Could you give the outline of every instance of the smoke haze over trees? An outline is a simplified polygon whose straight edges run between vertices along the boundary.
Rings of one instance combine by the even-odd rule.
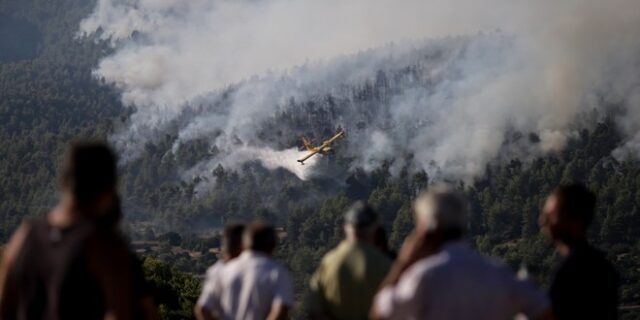
[[[218,163],[242,163],[255,158],[256,152],[234,152],[239,148],[257,149],[263,158],[284,156],[276,152],[293,146],[290,141],[278,140],[277,131],[260,132],[275,113],[299,111],[290,101],[320,100],[329,95],[336,102],[329,117],[350,130],[372,113],[347,146],[358,166],[374,168],[383,161],[395,161],[399,168],[407,156],[414,170],[440,169],[445,177],[468,180],[482,174],[485,164],[498,158],[528,157],[561,150],[580,127],[592,127],[596,121],[582,117],[595,109],[600,115],[615,112],[623,137],[617,156],[637,153],[638,88],[638,61],[640,14],[634,1],[618,0],[604,4],[599,1],[531,2],[489,1],[480,5],[474,1],[404,1],[398,4],[385,1],[297,1],[188,1],[100,0],[92,14],[81,22],[80,35],[93,35],[112,44],[115,51],[100,61],[94,75],[121,90],[123,102],[136,108],[128,123],[111,137],[131,157],[137,156],[146,142],[160,139],[165,131],[178,130],[174,149],[188,139],[206,138],[218,154],[196,168],[185,168],[190,172],[212,169]],[[366,83],[391,86],[372,107],[357,103],[348,88]],[[536,135],[537,144],[509,141],[508,132]],[[410,68],[413,74],[398,74]],[[287,168],[302,177],[306,175]]]

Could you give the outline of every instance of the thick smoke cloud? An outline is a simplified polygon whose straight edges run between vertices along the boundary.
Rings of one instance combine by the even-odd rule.
[[[114,135],[113,140],[133,158],[145,142],[152,141],[166,130],[177,127],[178,135],[173,149],[192,139],[208,138],[220,153],[187,170],[187,175],[197,175],[220,163],[234,166],[259,157],[266,168],[284,167],[303,179],[309,177],[313,166],[295,167],[296,151],[276,136],[264,135],[260,128],[291,106],[288,101],[303,101],[329,95],[341,101],[334,119],[349,129],[348,153],[355,158],[353,165],[371,169],[384,160],[395,159],[392,169],[408,166],[414,169],[438,170],[447,177],[468,179],[482,173],[487,162],[517,156],[525,158],[561,149],[581,124],[580,115],[595,110],[602,115],[620,108],[619,124],[626,140],[614,154],[620,158],[640,151],[640,5],[636,0],[504,1],[439,0],[421,1],[356,0],[352,1],[274,0],[252,1],[210,0],[99,0],[94,12],[81,23],[80,34],[112,42],[115,52],[101,61],[94,74],[122,91],[123,102],[136,108],[126,127]],[[378,100],[384,102],[369,117],[349,99],[348,87],[379,80],[378,70],[391,74],[417,65],[415,80],[406,74],[395,82],[399,89]],[[509,132],[531,133],[536,139],[510,139]],[[356,131],[352,127],[365,119],[368,124]]]

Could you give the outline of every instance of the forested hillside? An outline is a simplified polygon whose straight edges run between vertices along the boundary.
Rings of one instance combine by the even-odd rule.
[[[122,112],[117,95],[107,87],[100,86],[91,76],[91,69],[106,48],[88,41],[82,42],[74,40],[76,27],[82,17],[89,13],[93,5],[90,1],[32,1],[2,0],[0,4],[0,76],[0,195],[0,213],[2,217],[0,239],[5,240],[24,216],[41,213],[53,204],[55,197],[55,174],[60,157],[71,139],[83,137],[105,137],[114,118]]]
[[[322,256],[342,239],[341,216],[354,200],[367,199],[381,214],[393,248],[397,250],[412,227],[410,207],[412,199],[433,181],[443,179],[437,170],[427,172],[388,161],[373,169],[353,166],[350,155],[338,145],[335,156],[320,159],[319,168],[327,173],[302,181],[285,169],[267,170],[256,160],[234,170],[217,165],[186,181],[180,169],[192,167],[216,152],[206,139],[195,139],[183,144],[172,154],[176,132],[167,132],[145,146],[141,156],[121,166],[121,187],[126,213],[126,229],[132,239],[158,242],[161,249],[145,259],[144,266],[166,318],[179,319],[188,317],[199,288],[194,274],[202,274],[209,263],[216,261],[208,247],[219,244],[215,230],[230,221],[258,218],[273,222],[286,233],[277,255],[293,272],[298,300],[297,317],[304,318],[305,307],[303,301],[309,277]],[[106,45],[76,38],[77,24],[94,6],[90,0],[0,0],[0,212],[1,216],[0,238],[4,243],[23,218],[43,213],[56,201],[56,167],[69,142],[78,138],[106,138],[127,119],[131,111],[121,105],[117,91],[92,77],[91,71],[110,48]],[[555,260],[552,245],[540,235],[536,221],[544,198],[559,183],[582,181],[599,194],[598,212],[589,236],[615,263],[622,276],[622,304],[635,305],[640,299],[640,166],[636,159],[617,160],[610,156],[620,137],[611,115],[591,115],[595,120],[571,139],[564,151],[530,159],[498,159],[487,167],[483,175],[471,182],[450,181],[467,195],[471,205],[470,242],[483,253],[503,258],[515,269],[524,267],[540,285],[546,286]],[[279,148],[297,146],[297,134],[308,134],[320,139],[332,133],[339,124],[332,111],[340,105],[349,104],[355,112],[363,109],[362,121],[347,130],[355,132],[378,116],[376,106],[388,102],[388,96],[399,90],[403,81],[429,81],[416,76],[419,66],[409,66],[391,73],[382,71],[365,83],[345,89],[346,96],[323,95],[303,101],[291,100],[287,110],[273,116],[272,121],[263,128],[263,135],[279,132],[277,137],[263,137]],[[203,253],[203,261],[184,253],[171,254],[171,247],[178,246]],[[508,141],[524,139],[536,144],[536,134],[511,132]],[[640,315],[627,313],[629,319],[638,319]]]

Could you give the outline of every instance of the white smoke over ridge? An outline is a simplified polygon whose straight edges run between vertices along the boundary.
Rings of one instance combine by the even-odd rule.
[[[258,156],[273,159],[262,162],[267,168],[284,167],[303,178],[309,177],[280,156],[280,138],[260,136],[260,128],[277,114],[292,107],[288,100],[303,101],[329,95],[338,100],[338,112],[333,117],[349,129],[348,151],[355,159],[354,165],[372,168],[384,160],[396,158],[395,167],[409,165],[415,169],[439,168],[448,176],[465,179],[481,173],[486,163],[497,157],[530,156],[561,149],[574,131],[570,125],[580,113],[594,109],[607,113],[611,105],[622,106],[627,114],[618,121],[627,138],[616,154],[638,153],[640,146],[640,32],[640,4],[633,0],[595,1],[483,1],[460,0],[402,1],[364,0],[345,1],[279,0],[248,1],[212,0],[99,0],[94,13],[81,23],[81,33],[112,41],[116,53],[103,59],[94,73],[122,90],[123,103],[137,107],[126,129],[113,136],[119,147],[134,155],[146,141],[152,140],[171,125],[179,125],[174,150],[187,140],[208,137],[221,154],[212,159],[207,159],[187,172],[196,173],[217,163],[238,164]],[[379,79],[377,70],[385,70],[387,74],[413,67],[399,79],[388,79],[401,89],[377,99],[379,105],[369,108],[356,102],[348,87]],[[533,132],[542,140],[535,144],[522,141],[505,146],[506,131]],[[490,34],[423,42],[423,38],[470,34],[483,30]],[[351,128],[365,119],[366,125],[359,131]],[[414,154],[407,163],[398,155]],[[286,133],[299,135],[290,128]]]

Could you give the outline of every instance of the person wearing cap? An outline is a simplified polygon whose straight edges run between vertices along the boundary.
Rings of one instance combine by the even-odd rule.
[[[550,319],[551,313],[550,304],[545,294],[539,291],[529,281],[518,279],[512,270],[501,263],[485,257],[472,250],[462,239],[467,224],[466,211],[467,206],[462,196],[448,185],[433,186],[419,196],[414,204],[415,229],[405,242],[398,258],[375,298],[371,314],[374,319],[510,319],[519,314],[524,314],[530,319]]]
[[[315,319],[367,319],[375,293],[389,270],[391,263],[390,259],[375,246],[375,236],[379,226],[378,217],[375,211],[363,202],[357,202],[345,213],[344,230],[346,237],[336,248],[326,254],[323,258],[320,265],[313,275],[310,283],[309,308],[311,317]]]

